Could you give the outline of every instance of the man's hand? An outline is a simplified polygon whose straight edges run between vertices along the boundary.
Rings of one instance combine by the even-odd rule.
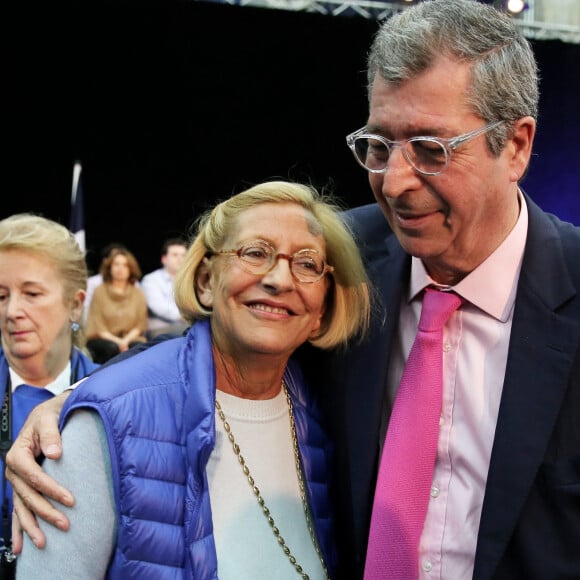
[[[13,488],[14,510],[12,525],[12,539],[14,553],[20,553],[22,549],[22,531],[26,532],[37,547],[44,548],[46,539],[36,520],[37,516],[64,531],[68,530],[69,522],[65,515],[58,511],[42,494],[70,508],[74,503],[74,498],[70,492],[44,473],[36,458],[42,454],[49,459],[57,459],[62,455],[61,439],[58,427],[59,414],[64,402],[70,393],[66,392],[47,401],[32,410],[6,457],[6,476]]]

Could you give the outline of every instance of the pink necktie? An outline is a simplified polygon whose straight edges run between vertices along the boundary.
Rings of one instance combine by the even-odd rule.
[[[443,292],[428,288],[425,292],[417,334],[404,371],[394,405],[382,454],[374,500],[364,578],[368,580],[411,580],[418,577],[418,547],[428,505],[437,450],[440,417],[442,402],[442,371],[443,327],[452,314],[462,304],[462,298],[451,292]]]

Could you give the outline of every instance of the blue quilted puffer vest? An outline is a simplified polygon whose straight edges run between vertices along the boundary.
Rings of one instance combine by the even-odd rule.
[[[168,580],[185,579],[208,580],[217,578],[217,563],[206,470],[206,465],[215,443],[215,380],[209,323],[205,321],[194,325],[186,337],[168,340],[130,358],[101,370],[87,380],[69,397],[61,416],[61,429],[72,410],[85,407],[97,410],[104,423],[110,451],[119,530],[115,552],[106,577],[118,580]],[[296,428],[309,502],[320,546],[329,570],[333,571],[336,559],[333,541],[327,476],[329,472],[328,443],[298,367],[291,362],[286,370],[285,379],[293,403]]]

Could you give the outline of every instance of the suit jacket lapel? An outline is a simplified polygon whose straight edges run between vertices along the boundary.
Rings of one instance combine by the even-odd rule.
[[[529,210],[529,227],[523,264],[517,292],[504,385],[491,458],[479,532],[473,577],[479,580],[491,578],[507,545],[542,461],[560,409],[580,331],[576,326],[556,313],[556,309],[576,295],[576,290],[569,276],[563,256],[560,237],[555,227],[536,205],[526,198]]]

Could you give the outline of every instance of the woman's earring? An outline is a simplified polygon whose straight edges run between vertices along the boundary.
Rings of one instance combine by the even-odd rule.
[[[73,332],[77,332],[80,328],[80,325],[75,321],[74,320],[71,324],[71,329]]]

